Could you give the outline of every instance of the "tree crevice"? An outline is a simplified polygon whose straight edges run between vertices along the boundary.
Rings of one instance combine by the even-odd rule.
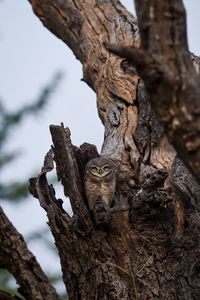
[[[69,128],[51,125],[50,130],[53,142],[52,149],[47,153],[41,173],[37,177],[30,180],[30,191],[47,213],[48,221],[60,258],[63,277],[70,299],[93,300],[129,300],[142,299],[149,300],[168,299],[193,300],[198,299],[199,291],[198,276],[200,250],[199,209],[199,201],[200,189],[199,184],[182,162],[182,158],[199,179],[199,119],[199,76],[196,71],[200,67],[199,60],[188,52],[185,31],[185,13],[180,0],[159,2],[155,7],[154,0],[135,0],[141,37],[141,44],[136,19],[117,1],[97,1],[93,0],[73,1],[31,0],[33,9],[45,26],[68,45],[83,65],[83,80],[97,93],[97,106],[99,115],[105,128],[105,134],[101,154],[99,154],[95,146],[85,143],[78,148],[71,143]],[[116,168],[116,185],[115,194],[111,202],[107,206],[99,195],[92,209],[85,190],[86,168],[89,161],[99,157],[109,160]],[[71,218],[62,207],[63,200],[57,199],[53,186],[48,184],[46,174],[54,169],[54,161],[56,165],[57,176],[63,186],[65,196],[69,197],[73,213]]]

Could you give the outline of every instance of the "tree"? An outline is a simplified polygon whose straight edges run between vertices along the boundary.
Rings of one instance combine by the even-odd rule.
[[[50,228],[60,256],[64,282],[71,299],[198,299],[200,294],[199,277],[200,231],[199,198],[200,192],[199,179],[199,100],[198,75],[192,63],[192,58],[199,71],[199,59],[188,53],[185,31],[185,13],[181,1],[167,1],[158,3],[152,0],[136,2],[139,26],[141,32],[141,48],[137,49],[140,45],[140,39],[136,19],[117,1],[73,1],[29,0],[36,14],[45,26],[68,45],[83,65],[83,80],[96,92],[98,112],[105,127],[105,137],[101,154],[112,160],[116,164],[118,171],[115,204],[109,209],[105,207],[103,201],[98,201],[97,210],[101,217],[101,224],[95,221],[96,211],[90,211],[84,191],[84,172],[87,162],[99,155],[95,146],[84,143],[79,149],[71,143],[69,130],[63,126],[50,125],[53,144],[52,149],[47,153],[42,170],[38,177],[30,179],[30,192],[39,200],[40,204],[46,211]],[[1,211],[0,234],[1,247],[0,254],[0,264],[13,273],[20,285],[22,294],[28,299],[59,299],[50,287],[44,275],[21,239]],[[62,209],[62,200],[56,198],[53,186],[48,184],[46,176],[54,167],[55,160],[58,178],[63,185],[65,195],[70,198],[74,214],[72,218]],[[184,165],[182,159],[189,166],[196,179]],[[158,123],[155,114],[162,123],[165,129]],[[169,143],[166,133],[176,149]],[[15,246],[18,254],[23,252],[22,259],[15,251]],[[9,247],[11,237],[14,245]],[[11,234],[4,232],[9,227]],[[150,101],[153,105],[154,113],[151,109]],[[187,120],[187,129],[183,121]]]
[[[36,116],[37,114],[41,113],[44,108],[50,100],[53,92],[54,92],[58,85],[62,77],[61,72],[57,72],[54,77],[42,90],[37,100],[33,102],[15,110],[14,112],[10,112],[6,107],[3,101],[0,102],[1,111],[0,112],[0,121],[1,125],[0,136],[0,151],[1,155],[0,164],[0,172],[3,174],[5,168],[10,167],[10,163],[20,154],[20,151],[16,151],[10,152],[7,148],[7,142],[11,136],[15,131],[21,124],[25,117],[32,115]],[[28,191],[29,182],[27,178],[23,180],[16,179],[15,181],[8,182],[3,175],[4,181],[0,181],[0,199],[6,201],[4,200],[14,203],[25,200],[30,195]],[[12,277],[6,270],[0,269],[0,290],[8,291],[12,294],[15,294],[15,289],[12,283]],[[26,240],[35,240],[35,244],[39,239],[48,244],[48,247],[54,248],[52,244],[43,237],[47,234],[46,229],[42,232],[38,232],[38,230],[32,233]],[[56,277],[56,274],[53,275],[47,274],[52,282],[60,281],[60,277]]]

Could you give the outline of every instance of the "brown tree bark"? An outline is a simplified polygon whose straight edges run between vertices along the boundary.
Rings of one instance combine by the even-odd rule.
[[[120,56],[125,57],[135,65],[144,82],[150,96],[150,101],[158,119],[165,128],[170,141],[174,146],[179,156],[190,169],[196,177],[199,182],[200,178],[200,94],[199,59],[188,51],[186,32],[186,19],[185,10],[181,0],[175,1],[162,1],[158,2],[154,0],[144,1],[139,1],[135,1],[141,35],[141,48],[137,49],[132,46],[116,45],[106,45],[107,48]]]
[[[87,162],[99,156],[94,145],[84,144],[78,148],[72,145],[69,130],[61,126],[50,126],[54,146],[46,155],[44,165],[38,177],[31,179],[30,190],[33,195],[38,198],[42,207],[46,210],[50,227],[60,256],[64,282],[71,299],[93,300],[122,299],[158,299],[167,300],[171,299],[190,300],[198,299],[200,294],[199,276],[200,238],[199,223],[200,225],[199,204],[200,186],[177,156],[175,151],[168,141],[163,129],[156,120],[149,103],[149,98],[143,83],[132,63],[107,51],[103,45],[103,41],[118,44],[139,46],[140,42],[136,19],[117,1],[77,0],[73,1],[31,0],[33,9],[45,26],[68,45],[83,65],[83,80],[96,92],[98,113],[105,127],[105,137],[101,155],[110,158],[118,167],[117,185],[115,199],[116,204],[111,209],[111,220],[109,224],[98,226],[95,222],[84,192],[84,172]],[[72,218],[62,209],[62,199],[56,199],[53,187],[47,183],[46,173],[52,171],[55,160],[58,178],[63,185],[65,194],[70,200],[74,214]],[[158,88],[162,88],[158,79]]]
[[[0,208],[0,268],[6,268],[15,278],[20,287],[19,292],[27,299],[34,300],[38,299],[62,300],[56,293],[55,289],[51,285],[48,280],[47,276],[44,274],[34,256],[27,248],[26,244],[21,234],[18,233],[14,226],[13,226],[5,215],[1,207]],[[12,298],[2,292],[0,294],[0,299],[10,299]]]

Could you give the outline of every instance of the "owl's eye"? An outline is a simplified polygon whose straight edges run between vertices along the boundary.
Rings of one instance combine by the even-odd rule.
[[[103,169],[104,171],[108,171],[109,170],[109,166],[105,166]]]
[[[91,169],[93,172],[97,172],[98,171],[97,167],[93,166],[92,165]]]

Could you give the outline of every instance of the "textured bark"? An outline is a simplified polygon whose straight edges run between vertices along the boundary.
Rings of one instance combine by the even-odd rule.
[[[137,107],[133,105],[136,98],[137,90],[137,86],[139,79],[135,71],[124,73],[123,66],[126,70],[126,65],[122,64],[122,60],[114,55],[110,55],[103,45],[105,40],[127,44],[133,43],[137,45],[139,36],[135,18],[121,5],[119,1],[93,1],[95,0],[79,1],[42,1],[34,0],[32,2],[33,10],[39,17],[45,26],[50,29],[53,33],[67,43],[74,53],[76,58],[80,60],[83,66],[83,80],[97,93],[97,103],[99,115],[105,127],[105,138],[102,153],[106,155],[121,161],[129,168],[129,156],[126,152],[126,148],[130,149],[133,164],[137,164],[140,154],[136,147],[135,143],[129,135],[134,132],[137,122]]]
[[[25,242],[22,236],[17,231],[5,215],[2,209],[0,207],[0,268],[6,268],[15,278],[20,287],[19,291],[26,299],[35,300],[49,299],[56,300],[56,299],[61,300],[61,299],[56,293],[55,289],[51,285],[48,280],[47,276],[42,271],[33,254],[28,250]],[[7,299],[5,295],[0,294],[3,299]]]
[[[111,50],[120,56],[125,57],[135,65],[140,75],[143,79],[150,96],[151,102],[157,118],[164,126],[170,141],[174,146],[178,154],[192,171],[198,180],[200,180],[200,95],[199,58],[189,53],[188,49],[186,33],[186,20],[185,11],[181,0],[175,1],[162,1],[158,2],[154,0],[144,1],[146,0],[139,1],[135,0],[141,37],[141,48],[137,49],[132,46],[106,45],[107,49]]]
[[[50,227],[56,243],[61,261],[63,275],[63,279],[67,287],[70,299],[116,299],[117,295],[121,299],[132,299],[133,291],[128,289],[128,284],[127,280],[122,280],[123,277],[128,277],[126,273],[119,274],[120,261],[124,261],[124,254],[127,248],[127,240],[124,240],[124,234],[129,234],[128,214],[128,210],[114,211],[115,218],[110,226],[112,227],[110,236],[103,230],[97,229],[89,213],[88,206],[84,194],[80,195],[79,192],[83,190],[83,177],[79,182],[80,176],[84,171],[86,163],[92,158],[99,157],[94,145],[84,144],[79,148],[72,146],[69,134],[69,129],[65,131],[63,127],[55,126],[51,126],[51,131],[54,144],[54,148],[47,154],[42,172],[37,179],[31,179],[31,183],[30,190],[33,195],[39,198],[41,204],[47,212]],[[72,207],[74,207],[74,201],[81,205],[76,214],[71,219],[62,208],[62,202],[56,200],[52,186],[48,186],[46,179],[46,172],[51,171],[53,164],[53,156],[57,164],[57,171],[65,187],[64,190],[66,196],[73,195],[70,199]],[[66,175],[69,178],[73,176],[74,184],[69,184],[65,180]],[[123,228],[120,224],[122,221],[127,223],[127,228]],[[112,244],[116,245],[116,250],[111,247]],[[71,166],[66,173],[65,167]],[[117,266],[115,259],[117,255],[118,259]],[[116,222],[118,214],[121,218]],[[80,213],[84,211],[88,212],[84,214]],[[119,240],[119,243],[115,243]]]
[[[200,187],[178,157],[175,150],[169,143],[162,128],[156,120],[149,103],[149,97],[145,90],[143,82],[139,77],[133,64],[107,51],[103,45],[104,41],[139,47],[140,42],[135,18],[117,1],[76,0],[72,1],[32,0],[33,9],[45,26],[70,46],[83,65],[83,80],[96,92],[98,113],[105,127],[105,137],[101,155],[110,158],[118,167],[116,195],[116,204],[111,209],[111,222],[99,228],[95,223],[92,213],[89,209],[84,190],[84,174],[86,163],[93,158],[99,156],[94,145],[84,144],[78,148],[72,145],[69,130],[61,126],[50,126],[54,146],[46,155],[44,165],[38,177],[30,180],[30,192],[38,198],[42,207],[46,210],[50,226],[60,257],[64,281],[71,300],[144,299],[168,299],[193,300],[199,298],[200,217],[199,212],[199,203]],[[74,215],[72,219],[62,207],[62,199],[57,200],[52,185],[48,185],[46,174],[53,169],[53,161],[55,161],[58,178],[63,185],[65,196],[69,197]]]
[[[83,191],[84,178],[83,176],[86,162],[98,156],[95,146],[83,144],[79,149],[71,144],[69,130],[61,126],[50,126],[54,147],[46,156],[42,171],[38,178],[31,179],[30,192],[40,200],[40,204],[47,212],[50,227],[60,256],[64,282],[71,299],[198,299],[199,293],[199,257],[200,253],[199,244],[200,240],[198,198],[200,191],[192,176],[188,177],[187,172],[180,160],[176,159],[174,163],[174,178],[186,177],[193,186],[189,192],[185,186],[181,186],[181,181],[177,185],[174,180],[169,187],[164,187],[168,174],[165,169],[156,169],[148,165],[140,175],[141,182],[138,187],[129,188],[133,181],[130,177],[123,179],[119,173],[117,180],[117,192],[118,204],[111,209],[111,223],[105,227],[97,227],[88,208],[88,204]],[[56,163],[58,176],[64,186],[65,195],[70,197],[70,201],[75,213],[72,218],[62,209],[62,200],[56,199],[53,187],[48,185],[45,174],[53,169],[53,159]]]

